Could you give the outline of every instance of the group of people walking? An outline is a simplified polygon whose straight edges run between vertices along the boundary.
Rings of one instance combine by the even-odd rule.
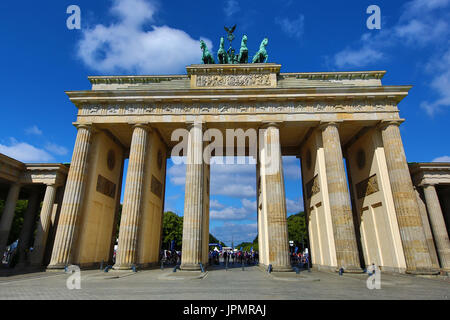
[[[226,251],[228,250],[219,251],[213,250],[209,252],[209,265],[220,265],[221,261],[226,265],[239,264],[254,265],[258,264],[259,257],[257,251]]]

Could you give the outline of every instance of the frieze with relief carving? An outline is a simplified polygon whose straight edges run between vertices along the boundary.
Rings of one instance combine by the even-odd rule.
[[[201,75],[197,76],[196,81],[196,86],[199,87],[263,87],[272,86],[271,78],[270,74],[251,74],[249,75]]]
[[[255,102],[241,103],[237,102],[197,103],[167,103],[131,104],[115,105],[111,106],[98,104],[92,105],[87,104],[81,105],[80,116],[100,116],[123,115],[157,115],[204,114],[255,114],[286,113],[309,113],[332,112],[358,112],[399,111],[395,102],[387,99],[374,101],[361,99],[356,101],[351,100],[335,101],[316,101],[312,102],[308,101],[288,102]]]

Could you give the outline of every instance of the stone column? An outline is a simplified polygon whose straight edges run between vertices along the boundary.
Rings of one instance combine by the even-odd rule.
[[[149,135],[150,127],[143,124],[136,124],[133,128],[133,132],[129,160],[121,219],[120,225],[118,249],[116,255],[116,262],[114,266],[114,270],[129,270],[136,264],[138,248],[137,249],[139,227],[142,208],[144,189],[144,178],[146,153],[148,148]]]
[[[91,145],[91,140],[93,133],[93,129],[91,125],[79,125],[76,141],[68,175],[66,185],[62,206],[57,228],[49,269],[61,269],[74,262],[72,257],[75,245],[76,231],[82,207],[82,203],[84,196],[87,178],[89,150]]]
[[[272,264],[273,271],[277,272],[292,271],[290,261],[286,203],[281,151],[279,127],[275,124],[271,123],[264,126],[265,131],[260,131],[263,135],[261,149],[261,167],[263,171],[266,189],[265,190],[267,211],[266,213],[269,249],[269,264]]]
[[[423,196],[417,186],[413,187],[415,188],[416,197],[421,217],[425,235],[426,240],[432,263],[432,267],[436,269],[440,269],[439,260],[437,254],[431,229],[428,217],[428,215],[425,203],[423,199]]]
[[[443,215],[436,190],[434,185],[423,185],[424,193],[427,206],[432,229],[435,242],[436,243],[437,251],[442,269],[447,272],[450,272],[450,244],[448,235]]]
[[[24,214],[24,222],[20,233],[19,240],[18,248],[19,258],[18,267],[24,267],[27,262],[28,255],[27,251],[29,250],[30,246],[30,240],[35,224],[35,219],[38,208],[40,201],[40,194],[39,190],[31,189],[31,194],[29,198],[27,208]]]
[[[38,267],[42,265],[49,232],[51,225],[51,221],[57,189],[57,185],[51,184],[47,185],[43,202],[37,229],[30,261],[32,266]]]
[[[388,120],[382,122],[380,126],[388,171],[397,218],[407,266],[406,273],[435,273],[438,271],[432,269],[432,263],[425,237],[423,226],[409,170],[407,163],[399,128],[401,120]]]
[[[204,197],[204,180],[203,173],[204,169],[203,160],[203,128],[201,123],[195,123],[189,127],[189,134],[187,150],[186,176],[185,189],[185,200],[183,226],[181,269],[186,270],[201,270],[199,265],[202,261],[203,216],[204,212],[203,208],[204,204],[203,195]]]
[[[337,269],[343,268],[345,272],[362,272],[360,265],[357,242],[350,200],[350,196],[348,186],[343,160],[342,150],[338,128],[338,124],[334,122],[321,123],[322,136],[325,159],[326,172],[329,198],[332,222],[336,249]]]
[[[10,187],[4,209],[1,217],[0,224],[0,254],[3,255],[3,253],[6,249],[7,243],[15,212],[16,205],[18,200],[21,186],[19,183],[14,183]]]

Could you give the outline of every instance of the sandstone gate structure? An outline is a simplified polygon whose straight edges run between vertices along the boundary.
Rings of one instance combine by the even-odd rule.
[[[267,129],[258,150],[257,181],[258,224],[260,263],[265,266],[272,265],[274,271],[290,271],[285,194],[281,160],[279,175],[268,172],[258,163],[268,145],[274,150],[273,157],[296,156],[301,160],[304,201],[307,217],[313,266],[358,273],[367,265],[375,263],[385,270],[425,274],[436,273],[439,267],[431,251],[418,201],[406,159],[399,128],[403,120],[399,116],[398,103],[407,96],[410,86],[384,86],[381,81],[385,71],[302,73],[280,73],[281,65],[270,63],[245,65],[192,65],[187,67],[187,75],[147,76],[103,76],[89,77],[93,90],[66,92],[78,109],[76,142],[68,175],[49,267],[56,270],[73,263],[87,268],[112,259],[122,182],[124,159],[129,158],[115,269],[129,269],[133,266],[150,267],[158,263],[160,247],[166,173],[166,161],[177,142],[171,140],[172,131],[181,128],[189,129],[188,158],[201,157],[205,145],[201,134],[209,128]],[[205,164],[187,164],[182,257],[182,270],[197,270],[208,261],[209,208],[209,166]],[[448,235],[440,241],[443,256],[448,255]],[[431,189],[424,194],[431,199],[434,195]],[[433,208],[433,216],[438,216],[440,208]]]

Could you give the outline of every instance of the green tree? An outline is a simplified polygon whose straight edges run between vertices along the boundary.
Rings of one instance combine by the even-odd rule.
[[[287,219],[288,229],[288,234],[289,240],[294,241],[294,247],[302,248],[302,243],[306,244],[308,240],[308,231],[306,227],[306,216],[304,212],[302,212],[292,215]]]
[[[183,218],[179,216],[172,212],[165,212],[163,219],[163,232],[162,245],[162,249],[170,249],[171,240],[175,240],[175,250],[181,250],[182,242]]]

